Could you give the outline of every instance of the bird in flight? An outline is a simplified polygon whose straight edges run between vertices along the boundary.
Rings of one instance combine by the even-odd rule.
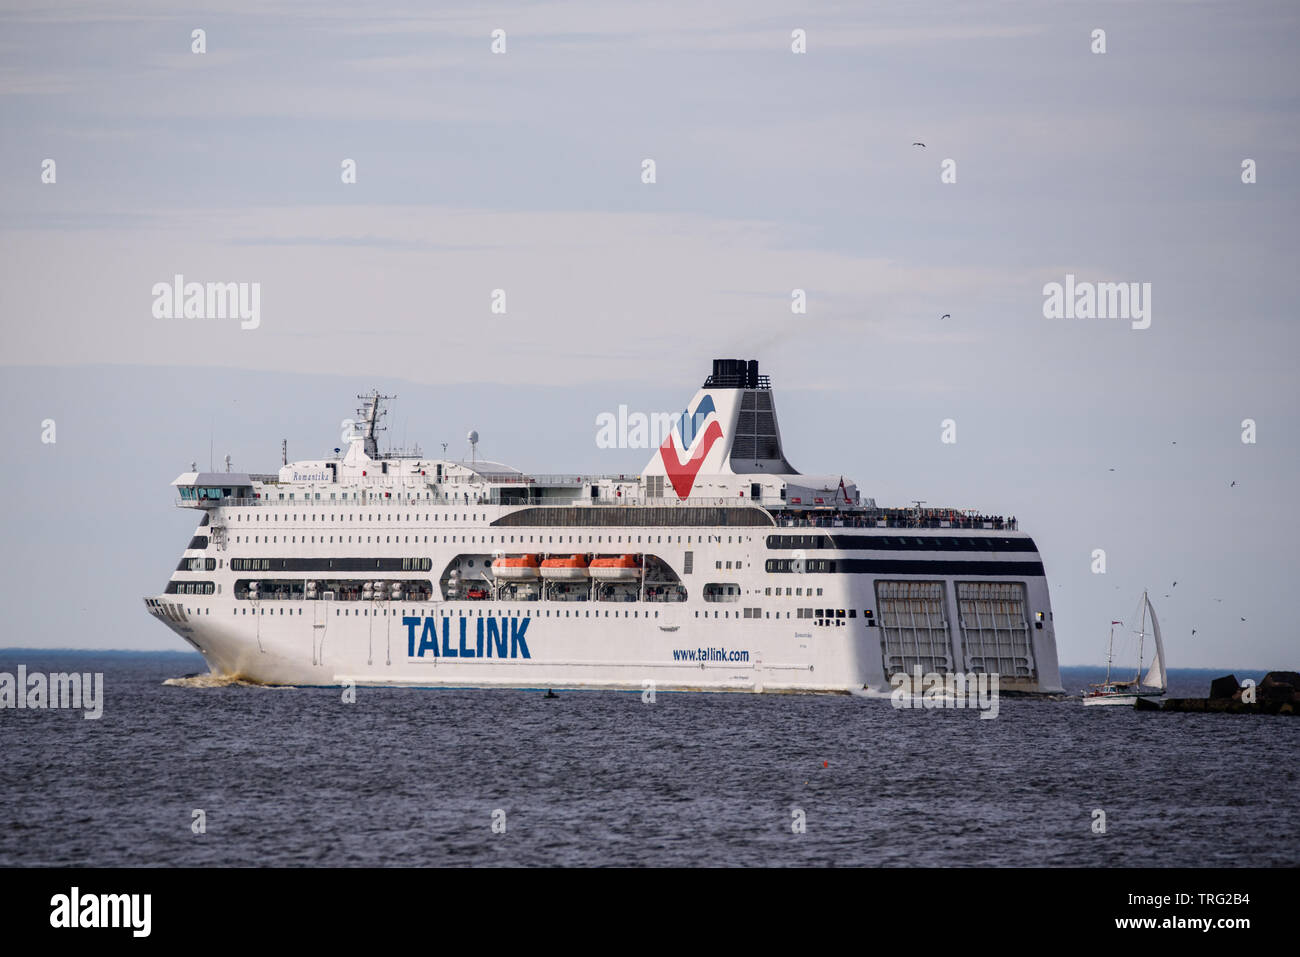
[[[1177,583],[1177,581],[1174,581],[1171,587],[1176,587]]]
[[[1112,467],[1113,468],[1109,468],[1108,471],[1112,472],[1116,471],[1116,469]]]
[[[1230,484],[1230,488],[1235,486],[1237,484],[1234,479]]]
[[[941,316],[941,320],[951,318],[951,314],[945,314]]]
[[[1220,603],[1224,600],[1220,598],[1214,598],[1213,600]]]
[[[926,148],[926,144],[919,142],[913,142],[912,145],[916,147]]]
[[[1247,621],[1246,620],[1246,618],[1242,617],[1239,619],[1243,622]]]

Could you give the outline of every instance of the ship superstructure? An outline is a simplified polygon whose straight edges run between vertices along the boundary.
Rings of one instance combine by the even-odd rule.
[[[1047,581],[1035,543],[1010,520],[956,509],[879,507],[844,476],[800,474],[785,458],[771,386],[754,361],[720,359],[640,475],[532,475],[492,462],[423,456],[418,450],[381,452],[377,438],[387,396],[365,394],[353,436],[333,457],[284,464],[277,474],[189,471],[175,479],[179,505],[203,514],[164,593],[144,600],[152,613],[203,654],[213,672],[268,683],[327,685],[346,683],[419,686],[843,692],[887,690],[896,673],[997,673],[1002,691],[1061,691]]]

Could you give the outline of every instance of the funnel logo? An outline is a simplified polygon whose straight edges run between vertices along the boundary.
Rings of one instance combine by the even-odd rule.
[[[684,411],[679,420],[676,431],[682,438],[682,452],[689,453],[687,459],[683,463],[671,432],[659,450],[667,474],[678,497],[682,499],[688,497],[704,460],[716,442],[722,438],[722,431],[716,417],[716,410],[711,396],[706,395],[693,411]],[[704,424],[711,413],[715,415],[705,428]]]

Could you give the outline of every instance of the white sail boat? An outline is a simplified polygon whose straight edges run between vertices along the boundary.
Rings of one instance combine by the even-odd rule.
[[[1083,702],[1084,706],[1111,705],[1124,705],[1133,706],[1139,698],[1156,698],[1164,695],[1167,688],[1167,677],[1163,645],[1158,620],[1148,594],[1145,590],[1140,605],[1141,626],[1136,632],[1138,639],[1138,661],[1134,678],[1130,680],[1115,680],[1110,677],[1114,651],[1114,625],[1123,623],[1113,621],[1108,649],[1107,674],[1104,683],[1089,686],[1091,690],[1084,693]],[[1144,641],[1149,634],[1154,638],[1155,655],[1145,675],[1142,671]],[[1151,632],[1147,631],[1149,616]],[[1146,691],[1143,687],[1157,690]]]

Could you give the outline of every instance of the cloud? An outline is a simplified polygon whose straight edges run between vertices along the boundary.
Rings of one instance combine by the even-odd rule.
[[[683,351],[787,339],[807,342],[873,331],[884,343],[914,340],[906,322],[914,311],[939,314],[921,304],[937,290],[972,291],[999,282],[986,270],[941,269],[799,248],[779,224],[648,213],[510,213],[432,208],[356,206],[147,212],[148,228],[0,233],[0,247],[16,278],[5,290],[4,307],[29,318],[9,339],[9,362],[60,365],[94,362],[224,365],[251,369],[294,368],[402,376],[416,381],[587,382],[653,376]],[[261,282],[262,327],[246,332],[223,320],[157,320],[151,316],[152,286],[180,274],[196,282]],[[811,315],[793,316],[789,297],[795,287],[809,290]],[[505,289],[507,314],[489,311],[493,289]]]

